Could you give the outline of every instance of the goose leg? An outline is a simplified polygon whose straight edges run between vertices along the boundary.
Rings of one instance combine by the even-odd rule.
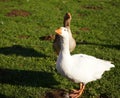
[[[80,83],[80,89],[78,90],[73,90],[73,91],[70,95],[69,94],[70,98],[79,98],[82,94],[85,88],[85,85],[82,83]]]

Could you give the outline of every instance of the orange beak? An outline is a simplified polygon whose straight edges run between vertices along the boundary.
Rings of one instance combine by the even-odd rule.
[[[62,31],[60,27],[59,29],[56,29],[55,32],[59,35],[61,35]]]

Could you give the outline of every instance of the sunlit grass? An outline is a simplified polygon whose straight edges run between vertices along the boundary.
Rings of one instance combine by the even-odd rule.
[[[62,1],[56,0],[22,0],[23,1],[17,0],[0,0],[0,95],[3,98],[44,98],[45,92],[56,89],[64,89],[68,91],[74,88],[78,88],[78,85],[66,79],[57,73],[55,68],[55,64],[57,57],[52,48],[52,41],[41,40],[40,37],[55,34],[54,31],[57,27],[63,26],[63,17],[66,12],[70,12],[72,15],[71,27],[73,34],[74,38],[76,39],[77,45],[76,49],[71,54],[78,53],[83,53],[95,56],[102,59],[109,60],[116,65],[111,71],[105,73],[102,79],[87,84],[85,91],[83,94],[82,98],[98,98],[101,96],[106,96],[109,98],[119,98],[119,94],[120,90],[119,88],[120,84],[120,65],[119,67],[120,59],[119,60],[120,52],[120,10],[119,12],[120,6],[120,2],[117,0],[111,1],[113,0],[95,0],[91,1],[87,0],[72,0],[70,1],[66,0]],[[19,15],[17,16],[8,16],[7,14],[11,12],[11,11],[16,9],[19,10],[24,10],[31,14],[25,17]]]

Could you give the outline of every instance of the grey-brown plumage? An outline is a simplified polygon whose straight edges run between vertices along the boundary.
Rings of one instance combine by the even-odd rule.
[[[69,48],[70,52],[72,52],[76,46],[76,44],[75,40],[72,36],[71,29],[70,29],[71,15],[70,13],[66,13],[64,17],[63,26],[67,28],[68,29],[69,37]],[[55,37],[55,39],[53,43],[53,48],[56,53],[59,54],[61,47],[60,36],[56,34]]]

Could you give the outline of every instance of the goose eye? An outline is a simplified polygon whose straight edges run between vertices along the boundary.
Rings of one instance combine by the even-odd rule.
[[[63,30],[66,31],[66,29]]]

